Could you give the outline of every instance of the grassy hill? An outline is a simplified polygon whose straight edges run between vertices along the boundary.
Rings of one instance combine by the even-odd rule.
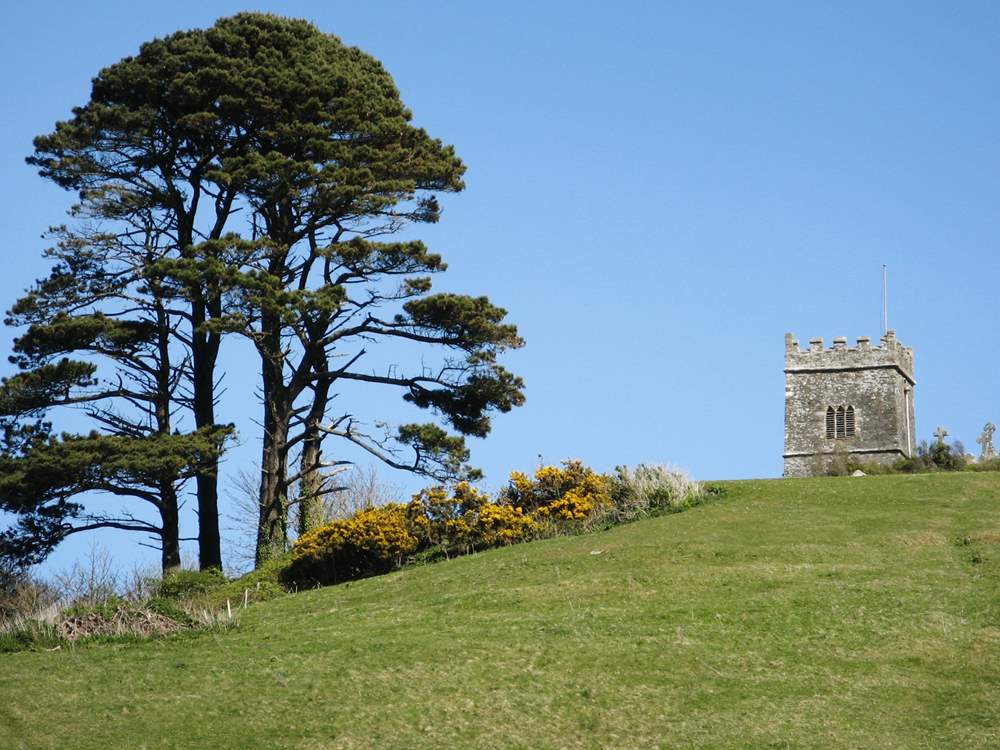
[[[517,546],[327,589],[301,593],[247,609],[238,630],[148,642],[0,656],[0,747],[7,748],[552,748],[643,747],[835,748],[1000,748],[1000,473],[730,482],[724,498],[693,510],[596,533]]]

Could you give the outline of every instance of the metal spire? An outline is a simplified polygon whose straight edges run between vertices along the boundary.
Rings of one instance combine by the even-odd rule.
[[[882,263],[882,334],[885,335],[888,331],[888,317],[887,294],[887,265]]]

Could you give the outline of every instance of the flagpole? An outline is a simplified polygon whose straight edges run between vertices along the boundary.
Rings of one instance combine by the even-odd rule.
[[[882,263],[882,279],[883,283],[882,288],[882,300],[883,304],[882,315],[882,320],[883,336],[888,332],[887,290],[887,265]]]

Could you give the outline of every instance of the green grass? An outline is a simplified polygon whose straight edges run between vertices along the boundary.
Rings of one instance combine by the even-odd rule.
[[[592,534],[517,546],[255,605],[243,613],[240,628],[225,634],[188,635],[151,642],[0,655],[0,748],[648,748],[1000,748],[1000,473],[730,482],[723,499],[692,510]]]

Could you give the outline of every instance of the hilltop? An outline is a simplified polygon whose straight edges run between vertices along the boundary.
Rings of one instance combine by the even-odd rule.
[[[1000,741],[1000,474],[987,472],[730,482],[722,498],[697,508],[596,533],[523,544],[320,590],[303,592],[246,609],[239,628],[229,633],[189,635],[136,644],[97,645],[50,653],[0,655],[0,746],[18,748],[268,748],[567,747],[997,747]]]

